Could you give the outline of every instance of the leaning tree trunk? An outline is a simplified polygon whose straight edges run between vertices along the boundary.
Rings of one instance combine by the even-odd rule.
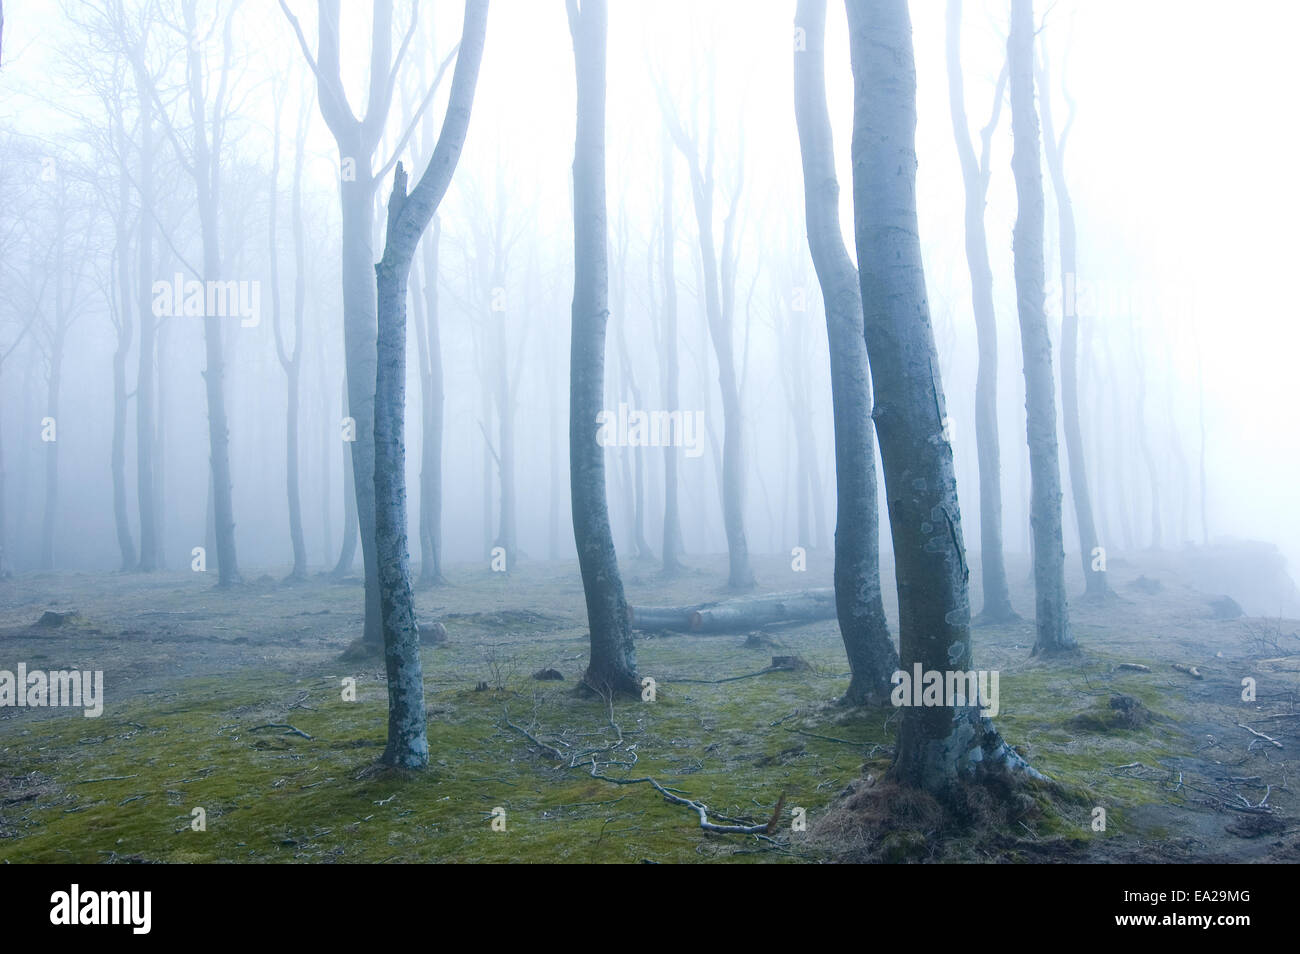
[[[607,240],[605,173],[606,53],[607,11],[604,0],[566,0],[575,59],[577,87],[577,114],[573,185],[575,252],[575,282],[571,321],[570,394],[570,458],[572,511],[575,539],[586,600],[590,633],[590,659],[583,683],[598,692],[639,692],[635,653],[624,592],[608,515],[605,480],[604,449],[596,439],[598,413],[602,410],[608,297]]]
[[[853,168],[855,227],[866,343],[874,378],[875,410],[895,554],[900,620],[900,655],[903,668],[943,671],[972,669],[966,565],[951,447],[944,430],[945,403],[925,288],[916,209],[916,81],[907,0],[847,0],[854,81]],[[1001,738],[991,723],[969,699],[962,705],[905,707],[891,773],[899,782],[946,795],[959,780],[1001,771],[1032,771]]]
[[[1072,650],[1076,644],[1070,629],[1065,586],[1061,494],[1051,342],[1044,310],[1044,198],[1041,169],[1038,121],[1034,100],[1032,0],[1013,0],[1008,55],[1014,148],[1012,162],[1019,208],[1013,234],[1014,267],[1026,387],[1027,434],[1031,474],[1031,516],[1036,606],[1036,639],[1033,654]]]
[[[809,246],[824,298],[830,358],[836,459],[837,500],[834,579],[838,620],[852,675],[844,700],[854,704],[882,701],[889,695],[891,674],[898,669],[898,657],[891,640],[883,607],[879,565],[879,537],[874,436],[871,418],[870,382],[857,271],[844,245],[838,211],[839,192],[825,84],[824,61],[826,0],[799,0],[795,23],[804,29],[805,48],[794,53],[795,111],[802,154]]]
[[[1001,467],[997,412],[998,365],[997,326],[984,217],[989,176],[989,154],[1004,92],[1005,72],[997,84],[993,117],[981,133],[982,153],[978,160],[972,147],[966,115],[960,55],[961,0],[949,0],[947,23],[947,55],[951,114],[965,189],[965,240],[978,347],[978,365],[975,394],[976,440],[979,479],[982,588],[984,603],[979,617],[985,622],[1002,622],[1018,618],[1011,605],[1003,551]]]
[[[376,268],[378,312],[374,427],[376,512],[376,544],[389,701],[388,738],[382,762],[407,768],[423,768],[429,763],[419,629],[416,622],[407,543],[404,422],[405,415],[407,300],[409,275],[416,248],[447,189],[464,145],[483,48],[488,6],[487,0],[466,0],[462,36],[443,128],[426,170],[409,196],[403,164],[397,163],[388,211],[384,254]]]
[[[1059,139],[1056,135],[1051,112],[1051,94],[1048,70],[1045,61],[1042,67],[1041,102],[1045,150],[1057,205],[1059,232],[1060,277],[1062,300],[1061,355],[1061,394],[1064,429],[1071,488],[1080,543],[1080,553],[1086,585],[1085,599],[1104,600],[1110,593],[1102,561],[1094,559],[1098,538],[1091,500],[1084,447],[1078,384],[1078,353],[1079,319],[1077,311],[1076,232],[1072,204],[1064,174],[1064,153],[1073,115],[1069,117]]]

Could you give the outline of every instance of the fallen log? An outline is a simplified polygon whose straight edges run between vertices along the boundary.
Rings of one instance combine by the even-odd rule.
[[[651,632],[669,630],[707,634],[719,634],[743,632],[767,625],[816,621],[836,618],[835,592],[833,588],[820,588],[787,593],[759,595],[703,604],[692,607],[629,607],[629,618],[634,629]]]
[[[684,632],[690,630],[690,615],[694,609],[690,607],[663,608],[643,607],[636,607],[629,605],[628,614],[633,629],[649,632],[671,630]]]

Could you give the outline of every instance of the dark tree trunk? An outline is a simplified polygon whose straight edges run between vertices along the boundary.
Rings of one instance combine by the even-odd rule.
[[[410,578],[407,539],[404,421],[405,414],[407,297],[409,275],[416,248],[447,189],[464,145],[484,42],[488,7],[487,0],[466,0],[463,30],[444,124],[429,164],[410,196],[406,194],[407,176],[398,162],[388,212],[384,254],[376,269],[378,310],[374,429],[376,513],[376,533],[385,659],[389,699],[388,739],[382,762],[408,768],[424,768],[429,761],[420,642]]]
[[[941,671],[972,669],[968,577],[950,444],[944,430],[944,399],[923,274],[916,208],[916,80],[907,0],[847,0],[854,84],[853,169],[855,227],[867,349],[873,373],[875,410],[894,547],[900,617],[901,667]],[[1032,772],[969,699],[966,706],[905,707],[891,774],[904,784],[946,794],[958,780],[1005,770]]]
[[[795,112],[802,154],[809,246],[824,298],[830,358],[836,459],[837,500],[834,573],[837,615],[852,674],[845,701],[855,704],[887,700],[891,675],[898,667],[898,658],[887,627],[880,584],[875,446],[871,415],[870,382],[858,274],[843,242],[838,212],[839,192],[825,82],[824,57],[826,0],[799,0],[795,23],[805,30],[805,49],[794,52]]]
[[[989,178],[989,156],[1004,91],[1005,71],[999,79],[991,122],[981,131],[982,153],[977,160],[972,146],[966,115],[960,52],[961,0],[948,0],[947,53],[950,101],[954,131],[965,187],[965,240],[978,347],[978,366],[975,397],[976,439],[979,479],[982,589],[983,593],[982,622],[1002,622],[1018,618],[1011,606],[1003,552],[1000,442],[997,417],[998,360],[996,315],[993,300],[992,272],[989,261],[984,216]]]
[[[1083,572],[1086,582],[1085,599],[1104,600],[1111,594],[1102,563],[1094,560],[1094,551],[1098,544],[1085,457],[1078,377],[1079,363],[1078,349],[1079,317],[1077,311],[1076,230],[1072,204],[1064,174],[1064,157],[1068,135],[1073,123],[1073,114],[1069,117],[1059,139],[1056,135],[1051,110],[1051,90],[1047,66],[1044,60],[1041,72],[1041,104],[1045,150],[1057,204],[1059,233],[1060,277],[1062,300],[1061,357],[1061,395],[1066,448]]]
[[[1074,649],[1075,641],[1070,629],[1064,575],[1062,511],[1054,381],[1051,342],[1045,315],[1043,231],[1044,227],[1044,198],[1041,169],[1038,120],[1034,100],[1033,43],[1034,30],[1031,0],[1013,0],[1008,55],[1014,148],[1012,162],[1019,208],[1013,235],[1014,266],[1026,388],[1027,433],[1031,475],[1031,517],[1036,605],[1036,654]]]
[[[597,418],[603,404],[606,325],[609,316],[605,166],[606,62],[607,9],[604,0],[566,0],[575,58],[577,89],[577,114],[573,186],[575,249],[575,280],[571,319],[570,394],[570,474],[574,534],[584,588],[590,631],[590,659],[583,683],[599,692],[639,693],[635,653],[624,592],[608,515],[605,480],[604,449],[596,440]]]

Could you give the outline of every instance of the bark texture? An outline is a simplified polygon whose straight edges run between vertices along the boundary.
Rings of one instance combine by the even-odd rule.
[[[375,441],[376,541],[381,599],[381,614],[389,699],[388,738],[382,762],[408,768],[423,768],[429,763],[419,629],[416,621],[408,553],[404,430],[406,375],[407,291],[412,262],[418,243],[444,196],[463,149],[483,50],[488,8],[487,0],[467,0],[461,39],[446,116],[428,167],[408,196],[406,172],[398,162],[389,204],[384,254],[376,269],[378,312],[374,426]]]
[[[880,581],[878,509],[874,428],[871,419],[870,381],[858,274],[843,241],[838,211],[839,191],[825,81],[824,57],[826,0],[799,0],[795,24],[804,30],[805,48],[794,52],[795,113],[802,155],[808,243],[823,295],[830,356],[835,443],[837,499],[834,578],[838,620],[852,675],[844,700],[856,704],[887,699],[898,661],[885,618]]]
[[[916,78],[907,0],[847,0],[854,85],[853,166],[855,229],[867,351],[874,371],[875,421],[880,444],[895,556],[900,615],[900,656],[903,669],[971,670],[968,581],[951,447],[944,430],[945,404],[925,286],[916,211]],[[1003,740],[976,706],[905,707],[891,774],[901,782],[943,795],[959,782],[989,772],[1032,771]]]

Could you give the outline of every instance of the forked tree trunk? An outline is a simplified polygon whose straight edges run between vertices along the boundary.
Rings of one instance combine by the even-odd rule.
[[[1077,311],[1076,230],[1072,204],[1064,174],[1064,157],[1068,135],[1073,123],[1072,114],[1058,139],[1052,119],[1050,77],[1045,58],[1041,68],[1041,94],[1043,129],[1046,156],[1057,204],[1059,232],[1060,277],[1062,300],[1061,356],[1061,393],[1063,421],[1072,495],[1080,544],[1082,567],[1086,582],[1085,599],[1103,600],[1110,595],[1103,561],[1093,559],[1098,543],[1085,456],[1078,381],[1079,363],[1078,347],[1079,317]]]
[[[1018,618],[1011,605],[1003,550],[1001,462],[997,412],[998,365],[997,325],[984,217],[988,184],[990,150],[1004,92],[1005,71],[997,84],[992,120],[981,132],[982,155],[977,159],[972,146],[966,115],[960,52],[961,0],[949,0],[947,22],[947,53],[950,105],[955,138],[965,186],[965,244],[972,289],[972,302],[978,346],[978,365],[975,396],[976,440],[979,479],[981,564],[983,599],[980,619],[987,622],[1002,622]]]
[[[577,114],[573,178],[575,279],[571,318],[570,393],[570,472],[573,525],[590,627],[590,657],[583,683],[599,693],[637,693],[640,689],[627,606],[608,515],[604,449],[597,440],[597,417],[603,405],[608,292],[605,148],[607,8],[604,0],[565,0],[576,63]]]
[[[1044,205],[1038,120],[1034,100],[1032,0],[1012,0],[1011,26],[1008,49],[1014,151],[1012,162],[1019,208],[1013,234],[1014,266],[1026,389],[1027,433],[1031,475],[1031,517],[1036,607],[1036,639],[1033,654],[1064,651],[1076,647],[1070,628],[1065,584],[1061,494],[1052,349],[1045,313],[1043,232],[1044,228]]]
[[[795,110],[802,155],[808,240],[825,305],[830,358],[836,459],[837,502],[834,570],[836,610],[852,676],[844,701],[855,704],[884,701],[889,695],[891,674],[898,669],[898,657],[890,636],[883,607],[879,565],[879,535],[874,432],[871,417],[870,381],[858,274],[844,244],[838,213],[839,192],[825,82],[824,57],[826,0],[799,0],[795,24],[804,30],[804,49],[794,52]]]
[[[923,274],[916,206],[916,80],[907,0],[847,0],[854,85],[853,170],[855,227],[867,349],[873,372],[875,410],[895,554],[900,617],[900,653],[902,668],[943,671],[972,669],[966,565],[951,448],[944,430],[944,399]],[[960,780],[1000,771],[1032,771],[1006,743],[970,699],[966,703],[904,708],[892,773],[899,782],[944,795]]]
[[[376,534],[385,658],[389,701],[388,738],[382,762],[407,768],[423,768],[429,763],[419,629],[416,622],[407,543],[404,420],[405,416],[407,295],[411,265],[418,243],[444,196],[461,153],[468,127],[486,30],[488,0],[467,0],[460,46],[442,131],[424,174],[408,196],[406,172],[398,162],[388,210],[384,255],[376,268],[378,316],[374,430],[375,463],[373,477],[376,494]]]

